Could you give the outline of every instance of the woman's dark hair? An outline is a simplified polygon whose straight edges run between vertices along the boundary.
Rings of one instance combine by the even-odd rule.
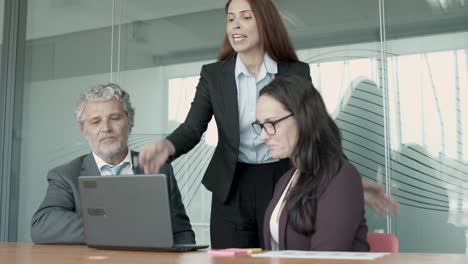
[[[298,232],[307,235],[314,234],[317,200],[326,188],[331,180],[341,168],[343,156],[340,131],[328,113],[320,93],[315,89],[311,81],[292,75],[278,75],[273,81],[261,90],[260,96],[267,95],[281,103],[286,109],[292,113],[297,124],[298,134],[298,141],[291,158],[295,166],[300,173],[296,183],[287,196],[285,207],[288,211],[289,221],[294,229]]]
[[[268,55],[276,62],[284,62],[299,61],[295,51],[285,26],[284,25],[279,13],[275,6],[271,0],[247,0],[255,17],[258,29],[261,44]],[[228,38],[227,33],[225,33],[223,43],[219,53],[219,60],[224,62],[236,54],[231,45]],[[225,13],[227,14],[229,6],[232,0],[228,0],[225,7]]]

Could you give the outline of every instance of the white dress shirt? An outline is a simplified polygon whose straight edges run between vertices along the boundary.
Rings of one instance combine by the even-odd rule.
[[[128,162],[128,165],[123,168],[120,173],[122,175],[134,175],[133,170],[133,166],[131,158],[131,152],[129,148],[127,155],[124,160],[117,165],[118,166],[125,162]],[[101,175],[112,175],[110,171],[102,167],[106,166],[114,166],[110,164],[109,164],[102,159],[95,153],[93,151],[93,155]]]
[[[270,224],[271,244],[271,249],[274,250],[279,250],[279,220],[281,213],[282,212],[284,208],[285,198],[290,189],[293,182],[295,182],[297,177],[298,171],[296,170],[290,180],[288,184],[282,194],[272,213],[269,223]]]
[[[242,162],[254,164],[274,162],[278,160],[271,158],[269,151],[265,142],[260,139],[259,135],[256,134],[251,125],[256,119],[256,105],[260,90],[271,82],[275,77],[278,71],[277,63],[265,52],[264,58],[257,77],[251,75],[238,55],[236,59],[235,72],[235,76],[237,88],[237,96],[238,101],[240,138],[239,155],[238,160]]]

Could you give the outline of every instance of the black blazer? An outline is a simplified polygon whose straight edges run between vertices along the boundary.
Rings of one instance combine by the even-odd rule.
[[[235,76],[235,68],[236,56],[235,56],[224,62],[217,62],[205,65],[201,68],[200,78],[190,110],[184,122],[172,133],[166,138],[175,145],[176,152],[173,158],[176,158],[192,149],[200,140],[202,135],[206,130],[209,122],[213,115],[216,121],[218,132],[218,143],[213,156],[202,181],[206,188],[212,192],[214,196],[218,201],[223,202],[227,199],[233,180],[236,164],[238,160],[240,139],[239,138],[239,121],[237,91]],[[308,64],[300,62],[291,62],[287,63],[278,63],[278,74],[295,74],[310,80],[310,70]]]
[[[47,176],[48,184],[47,194],[39,208],[32,217],[31,235],[33,243],[59,244],[84,244],[85,240],[81,212],[80,197],[78,181],[78,176],[90,176],[101,175],[92,153],[81,156],[66,164],[57,167],[51,170]],[[181,244],[195,243],[195,236],[181,199],[180,192],[170,164],[165,164],[161,169],[161,173],[167,174],[167,179],[170,197],[171,213],[171,217],[173,228],[174,242]],[[134,174],[144,174],[139,168],[134,168]],[[132,151],[132,162],[134,156],[139,154]]]

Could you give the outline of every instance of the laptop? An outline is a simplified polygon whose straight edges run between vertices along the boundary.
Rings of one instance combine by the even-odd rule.
[[[174,244],[170,208],[170,202],[166,175],[162,174],[153,175],[129,175],[107,176],[79,176],[79,184],[82,216],[84,224],[85,238],[89,247],[104,249],[139,250],[152,251],[187,251],[205,248],[209,245],[181,244]]]

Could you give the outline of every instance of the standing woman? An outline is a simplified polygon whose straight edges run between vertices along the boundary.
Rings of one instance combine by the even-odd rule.
[[[294,74],[310,79],[310,72],[308,64],[299,62],[285,27],[277,10],[271,0],[229,0],[226,5],[226,32],[223,45],[219,55],[219,61],[202,67],[200,79],[192,105],[184,123],[164,140],[146,145],[140,155],[140,163],[144,168],[146,173],[157,172],[159,168],[169,157],[176,158],[192,149],[200,140],[213,115],[218,129],[218,144],[202,181],[206,188],[212,192],[211,222],[210,227],[212,248],[243,247],[263,247],[262,229],[264,213],[273,193],[274,187],[279,177],[290,168],[289,160],[272,159],[265,143],[260,140],[252,129],[251,124],[255,120],[256,102],[259,91],[279,74]]]

